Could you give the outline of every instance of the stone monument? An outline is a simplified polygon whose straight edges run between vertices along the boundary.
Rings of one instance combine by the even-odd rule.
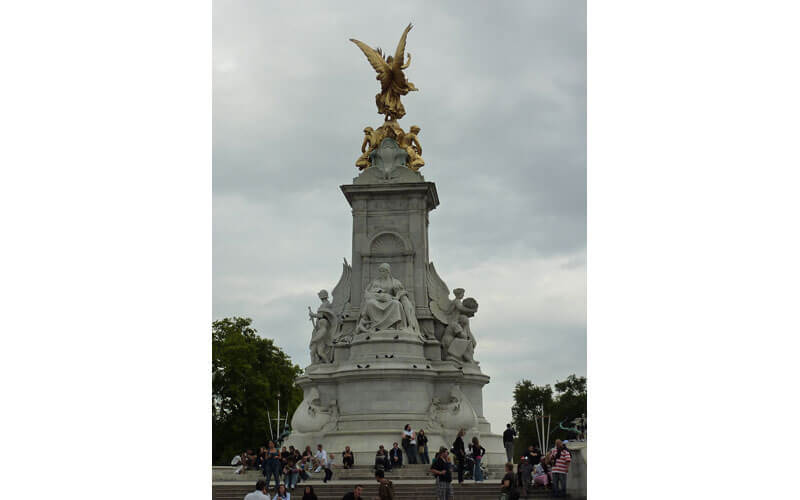
[[[451,291],[437,272],[429,254],[429,212],[440,205],[435,184],[424,179],[419,170],[424,164],[417,125],[406,133],[396,121],[406,114],[399,97],[417,89],[403,75],[411,60],[404,52],[410,25],[404,31],[394,56],[383,57],[382,52],[354,39],[377,73],[382,86],[375,103],[386,121],[376,129],[365,127],[360,157],[355,162],[361,173],[341,189],[352,209],[352,264],[344,260],[341,277],[329,296],[325,289],[318,293],[321,303],[315,313],[310,307],[308,313],[313,326],[309,348],[311,363],[296,382],[304,390],[304,398],[291,419],[292,431],[285,444],[301,448],[320,444],[337,453],[349,445],[356,455],[356,463],[373,463],[375,453],[381,443],[389,449],[407,423],[416,431],[426,430],[431,458],[440,445],[450,447],[459,429],[466,429],[465,442],[477,435],[488,452],[486,462],[497,465],[506,462],[501,436],[492,432],[483,412],[482,389],[489,381],[475,358],[477,342],[469,321],[478,313],[478,300],[466,296],[463,287]]]

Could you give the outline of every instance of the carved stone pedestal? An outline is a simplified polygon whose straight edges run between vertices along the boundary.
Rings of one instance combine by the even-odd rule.
[[[409,423],[414,431],[425,429],[431,458],[440,445],[450,448],[459,428],[466,428],[465,442],[477,435],[487,451],[487,460],[497,465],[506,461],[500,435],[493,433],[483,414],[482,389],[489,381],[477,362],[448,358],[440,343],[446,332],[459,327],[459,343],[448,345],[450,353],[472,352],[476,344],[467,319],[477,312],[477,301],[463,298],[463,289],[451,300],[450,292],[430,262],[428,243],[429,212],[439,205],[436,185],[404,165],[408,157],[393,139],[385,139],[371,155],[371,164],[355,180],[340,187],[352,208],[353,228],[352,268],[346,263],[331,304],[324,303],[318,316],[328,318],[333,362],[313,362],[297,380],[306,397],[292,418],[292,433],[284,444],[302,448],[322,443],[327,451],[339,454],[348,445],[354,451],[357,463],[372,464],[379,444],[388,449],[400,441],[402,428]]]

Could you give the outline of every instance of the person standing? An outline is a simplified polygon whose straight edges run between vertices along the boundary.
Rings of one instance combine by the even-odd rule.
[[[333,464],[335,457],[336,456],[332,453],[326,457],[323,467],[325,476],[322,483],[326,483],[331,480],[332,476],[332,472]]]
[[[428,439],[424,432],[421,428],[417,434],[417,441],[420,463],[425,464],[430,464],[430,460],[428,452]]]
[[[270,498],[267,493],[267,483],[263,480],[258,480],[256,484],[256,489],[252,492],[248,493],[244,498],[244,500],[269,500]]]
[[[542,453],[536,448],[532,445],[529,445],[527,455],[529,463],[535,468],[535,465],[540,463],[542,457]]]
[[[403,449],[406,455],[408,464],[417,464],[417,458],[416,435],[408,423],[404,428],[402,437]]]
[[[454,498],[452,486],[452,478],[451,465],[449,459],[448,451],[446,447],[441,447],[429,471],[436,476],[437,496],[437,500],[451,500]]]
[[[453,453],[458,475],[458,483],[463,484],[464,466],[466,453],[463,438],[465,431],[462,427],[459,431],[456,438],[453,443]]]
[[[513,428],[509,422],[506,429],[503,434],[503,442],[507,457],[507,461],[513,463],[513,443],[516,436],[516,432]]]
[[[477,483],[483,482],[483,473],[480,465],[482,459],[485,454],[485,450],[480,444],[478,438],[474,436],[471,443],[470,448],[474,462],[473,480]]]
[[[553,494],[557,497],[561,497],[566,496],[566,489],[567,475],[571,459],[571,455],[561,440],[557,439],[555,442],[555,447],[550,453],[552,469]]]
[[[269,485],[273,476],[275,480],[275,488],[277,489],[280,483],[281,464],[280,459],[280,453],[274,442],[270,440],[266,451],[266,459],[264,463],[264,469],[263,473],[266,478],[267,489],[269,489]]]
[[[315,456],[316,462],[317,462],[317,466],[314,472],[317,473],[321,471],[323,467],[323,464],[327,462],[327,452],[323,448],[323,444],[318,444],[317,449],[318,450]]]

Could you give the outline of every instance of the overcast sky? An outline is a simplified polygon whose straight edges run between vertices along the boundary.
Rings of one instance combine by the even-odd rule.
[[[478,342],[476,357],[491,381],[484,389],[484,410],[496,432],[510,419],[514,385],[524,377],[542,385],[586,371],[586,9],[581,0],[491,2],[303,2],[215,1],[213,26],[213,317],[248,316],[262,336],[272,338],[303,368],[309,363],[308,344],[311,332],[306,306],[318,307],[317,290],[333,288],[340,276],[342,258],[351,256],[351,212],[338,186],[352,182],[365,126],[378,127],[382,122],[373,100],[380,87],[364,55],[348,39],[355,38],[393,53],[404,26],[413,21],[406,48],[414,56],[406,77],[421,90],[402,98],[407,113],[400,126],[420,125],[425,164],[421,171],[427,180],[436,183],[441,205],[430,214],[430,258],[450,288],[462,287],[481,304],[471,325]]]

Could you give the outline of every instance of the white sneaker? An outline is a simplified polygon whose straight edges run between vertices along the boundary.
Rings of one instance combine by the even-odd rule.
[[[314,473],[319,473],[321,471],[321,467],[318,466],[314,471]]]

